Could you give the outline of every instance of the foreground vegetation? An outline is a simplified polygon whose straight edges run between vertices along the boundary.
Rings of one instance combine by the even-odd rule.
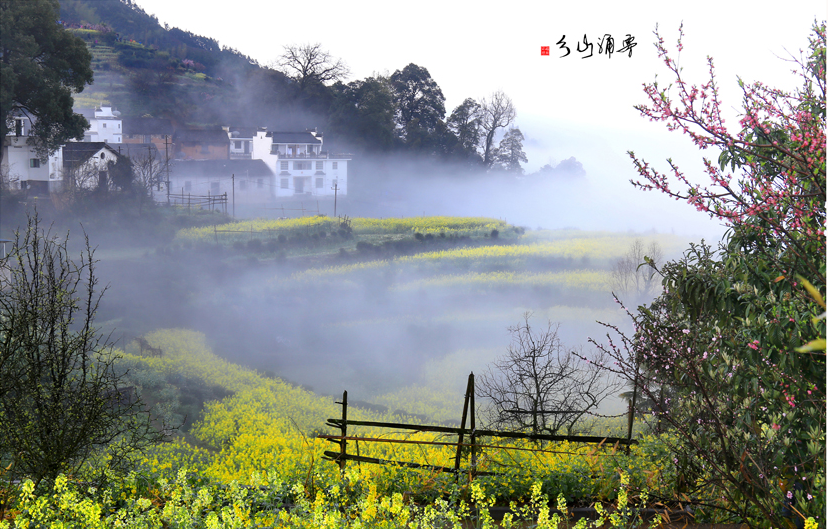
[[[181,402],[172,382],[188,379],[225,390],[231,395],[207,405],[199,421],[184,435],[152,449],[134,474],[100,488],[80,486],[58,478],[52,491],[26,484],[19,490],[5,488],[13,500],[7,511],[20,527],[26,527],[25,520],[75,522],[85,526],[111,526],[156,527],[163,521],[175,527],[200,526],[232,526],[327,527],[402,527],[414,520],[454,523],[473,514],[473,508],[517,502],[525,511],[525,517],[541,521],[550,515],[546,497],[573,504],[622,501],[628,490],[649,489],[664,494],[673,486],[675,472],[658,438],[646,437],[627,454],[613,447],[597,447],[560,443],[539,447],[521,442],[510,446],[534,451],[501,450],[485,439],[476,471],[498,473],[470,480],[467,474],[456,482],[451,475],[376,465],[350,466],[342,478],[336,465],[322,459],[322,452],[332,445],[312,435],[322,432],[326,418],[338,416],[339,408],[332,400],[221,360],[208,349],[203,336],[189,331],[171,330],[152,333],[146,340],[164,351],[163,357],[144,357],[131,347],[120,364],[145,399],[156,402],[156,413],[174,415]],[[366,443],[360,446],[362,455],[447,466],[454,458],[453,446]],[[436,441],[432,434],[390,434],[365,428],[352,435],[411,441]],[[349,416],[358,419],[413,421],[409,418],[352,408]],[[630,481],[634,489],[622,485],[622,479]],[[464,461],[463,473],[472,471]]]
[[[511,507],[501,522],[503,527],[602,527],[626,527],[640,519],[644,507],[673,506],[678,477],[676,459],[661,438],[644,435],[628,453],[615,447],[552,443],[541,446],[516,442],[500,448],[484,438],[476,471],[497,473],[473,478],[465,456],[460,477],[392,466],[350,464],[342,476],[334,463],[324,460],[321,453],[332,445],[313,436],[324,431],[324,421],[341,411],[332,400],[217,358],[206,345],[204,335],[184,330],[165,330],[147,336],[148,342],[164,351],[163,357],[143,357],[133,343],[120,361],[145,399],[156,402],[156,413],[174,414],[181,406],[182,391],[176,392],[175,383],[187,378],[203,387],[222,387],[229,396],[207,404],[200,419],[183,435],[152,449],[134,473],[101,483],[82,483],[84,473],[37,487],[27,480],[21,486],[3,485],[5,515],[0,527],[252,527],[351,527],[374,528],[495,526],[488,509],[498,506]],[[449,465],[455,454],[452,446],[366,443],[360,445],[361,454],[387,459]],[[361,428],[350,435],[412,441],[452,441],[425,434],[396,434]],[[595,505],[601,520],[566,521],[573,506]],[[351,418],[413,422],[413,417],[392,416],[351,407]],[[717,510],[696,506],[697,520],[716,519]],[[595,426],[610,435],[621,433],[623,424]]]

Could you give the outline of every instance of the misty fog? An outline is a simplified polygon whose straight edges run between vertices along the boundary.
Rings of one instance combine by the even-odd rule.
[[[395,290],[395,272],[363,277],[347,285],[289,286],[291,275],[309,266],[322,267],[372,259],[365,255],[289,258],[285,261],[252,257],[229,246],[201,250],[172,244],[163,254],[150,248],[143,257],[124,259],[103,257],[99,267],[103,282],[110,285],[101,308],[102,323],[124,347],[132,338],[158,328],[183,327],[205,332],[217,353],[230,360],[307,387],[321,394],[338,394],[345,389],[356,399],[370,401],[372,397],[413,384],[427,386],[435,370],[456,381],[456,392],[461,396],[468,371],[481,372],[489,362],[505,352],[511,338],[506,328],[518,322],[524,311],[534,312],[533,323],[539,327],[549,320],[560,323],[561,338],[568,347],[587,347],[590,336],[600,341],[606,331],[596,320],[627,327],[628,322],[609,294],[583,296],[548,289],[476,292],[447,290],[438,294],[429,289]],[[571,159],[544,177],[485,174],[476,177],[451,175],[452,167],[425,164],[399,157],[358,161],[351,176],[353,194],[338,199],[337,213],[354,217],[403,217],[425,215],[485,216],[499,218],[528,230],[573,228],[614,232],[626,237],[635,231],[643,236],[681,230],[682,225],[644,201],[620,200],[586,171],[590,164]],[[276,207],[299,208],[298,202],[272,200],[271,208],[237,207],[237,217],[279,217],[283,212]],[[333,216],[333,200],[306,201],[303,206]],[[557,263],[562,268],[609,268],[611,259],[598,262]]]

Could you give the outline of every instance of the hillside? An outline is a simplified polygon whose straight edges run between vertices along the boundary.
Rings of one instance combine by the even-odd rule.
[[[208,37],[198,35],[176,28],[162,27],[158,22],[157,18],[148,14],[138,5],[130,0],[62,0],[61,5],[61,17],[64,25],[71,28],[94,30],[103,33],[111,33],[122,43],[138,43],[140,47],[148,51],[143,58],[152,60],[152,55],[157,53],[159,57],[166,55],[174,61],[188,59],[200,64],[199,70],[212,77],[219,77],[230,69],[241,71],[257,68],[258,64],[253,60],[232,49],[220,47],[217,41]],[[147,67],[148,63],[136,64],[127,65],[133,68]]]
[[[263,116],[269,123],[279,119],[276,102],[284,102],[291,82],[281,73],[260,67],[255,61],[233,49],[223,48],[215,40],[176,28],[162,27],[156,19],[130,0],[65,0],[61,5],[62,23],[76,35],[85,40],[93,56],[94,84],[75,96],[75,108],[80,109],[94,108],[103,102],[111,104],[125,116],[137,117],[146,115],[171,119],[179,125],[202,126],[230,123],[260,125]],[[265,111],[252,105],[252,101],[272,101]]]

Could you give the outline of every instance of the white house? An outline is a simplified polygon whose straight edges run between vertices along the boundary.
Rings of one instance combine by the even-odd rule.
[[[225,129],[230,140],[229,159],[252,159],[253,147],[253,140],[256,134],[255,128],[233,127],[226,127]]]
[[[60,150],[49,156],[46,161],[42,161],[28,141],[32,126],[31,118],[24,116],[13,117],[14,124],[2,142],[3,155],[0,167],[0,176],[13,188],[26,189],[33,193],[47,194],[60,188],[62,173],[62,154]]]
[[[170,165],[169,182],[171,203],[181,205],[196,201],[203,200],[207,196],[213,197],[226,196],[228,201],[233,201],[238,204],[265,206],[273,195],[272,190],[274,186],[272,170],[261,160],[253,159],[226,159],[222,160],[184,160],[176,161]],[[165,200],[166,189],[153,192],[156,200]]]
[[[116,149],[104,142],[70,142],[62,147],[62,178],[67,182],[72,181],[76,187],[90,189],[109,186],[109,164],[117,162],[118,158],[122,156]]]
[[[252,141],[253,158],[263,160],[274,173],[276,182],[273,193],[273,197],[313,196],[317,197],[347,194],[347,166],[351,155],[339,154],[331,154],[322,150],[323,140],[322,134],[316,131],[294,132],[269,132],[265,129],[259,129]]]
[[[90,124],[90,128],[86,133],[84,137],[84,142],[99,142],[119,144],[122,143],[123,131],[123,126],[119,111],[113,110],[111,106],[107,105],[101,105],[101,107],[95,109],[91,117],[88,112],[83,112]]]

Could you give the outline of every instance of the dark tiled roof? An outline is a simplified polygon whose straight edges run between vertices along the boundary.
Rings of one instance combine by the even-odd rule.
[[[112,145],[113,149],[117,150],[121,154],[134,159],[146,159],[147,155],[151,155],[154,159],[163,161],[164,157],[164,149],[159,150],[153,143],[121,143],[123,144]]]
[[[291,144],[322,144],[321,138],[315,137],[309,132],[271,132],[266,135],[273,138],[273,143],[278,143],[282,144],[286,143]]]
[[[229,127],[232,139],[240,138],[252,138],[256,136],[257,128],[247,127]]]
[[[204,143],[221,143],[228,144],[230,141],[227,134],[224,130],[220,129],[200,130],[202,129],[177,129],[173,135],[173,143],[187,142]]]
[[[112,152],[113,154],[118,155],[118,151],[105,142],[69,142],[63,146],[62,150],[63,154],[63,163],[64,167],[73,167],[84,163],[92,156],[96,154],[102,149],[106,149]]]
[[[171,173],[177,176],[210,177],[228,177],[234,174],[238,176],[242,175],[251,177],[272,176],[273,173],[263,160],[253,159],[251,160],[193,160],[175,161],[171,166]]]
[[[173,128],[171,120],[159,118],[123,118],[123,134],[160,135],[173,135]]]

